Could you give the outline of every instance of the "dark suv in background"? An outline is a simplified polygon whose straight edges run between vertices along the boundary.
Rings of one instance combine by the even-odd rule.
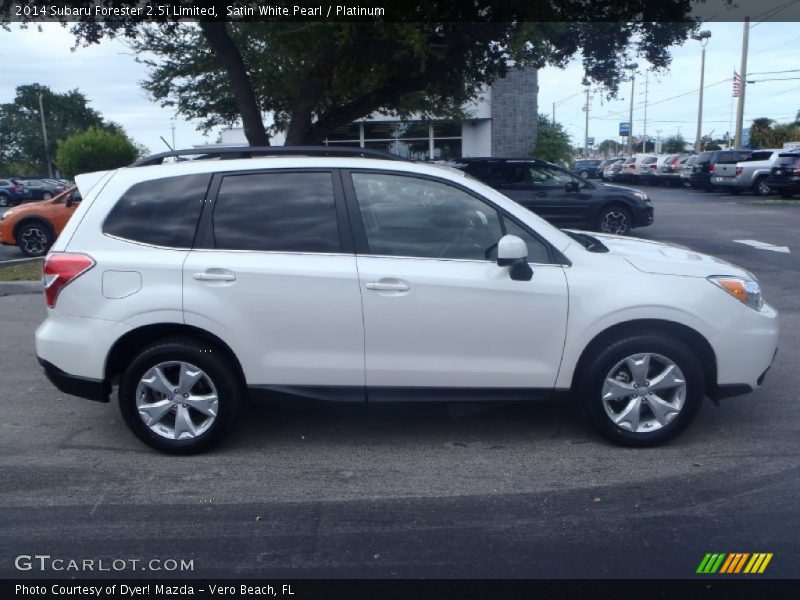
[[[634,189],[601,183],[593,183],[577,177],[561,167],[544,161],[533,159],[462,158],[450,164],[492,187],[559,227],[575,227],[615,234],[627,234],[631,228],[651,225],[654,220],[653,206],[647,195]]]
[[[795,194],[800,193],[800,155],[796,152],[780,153],[771,169],[770,174],[767,180],[767,184],[781,196],[785,198],[790,198]]]
[[[598,159],[580,159],[575,161],[574,167],[571,171],[572,173],[585,179],[596,178],[600,177],[598,169],[603,161]]]
[[[715,173],[716,165],[721,164],[734,165],[734,170],[736,162],[747,160],[752,151],[740,149],[738,150],[724,150],[706,151],[699,154],[695,162],[690,177],[691,187],[711,191],[714,189],[713,180]]]

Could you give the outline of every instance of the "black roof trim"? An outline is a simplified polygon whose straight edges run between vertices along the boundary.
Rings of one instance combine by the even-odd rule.
[[[372,149],[336,145],[338,146],[277,146],[255,147],[243,146],[239,147],[197,148],[170,151],[146,157],[138,160],[129,166],[133,167],[148,166],[161,164],[168,158],[186,156],[198,156],[195,160],[210,159],[229,159],[250,158],[266,156],[316,156],[339,157],[355,157],[402,161],[407,160],[399,156],[385,151]]]

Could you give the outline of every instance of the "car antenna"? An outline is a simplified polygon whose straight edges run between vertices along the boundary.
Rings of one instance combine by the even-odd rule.
[[[167,142],[163,136],[159,136],[160,138],[169,149],[169,150],[174,152],[174,148]]]

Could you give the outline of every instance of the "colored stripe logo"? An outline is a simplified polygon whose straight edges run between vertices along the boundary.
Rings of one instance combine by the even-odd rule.
[[[763,574],[773,557],[773,553],[706,553],[696,571],[699,574]]]

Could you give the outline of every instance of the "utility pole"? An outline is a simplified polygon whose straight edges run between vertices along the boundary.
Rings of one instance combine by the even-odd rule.
[[[647,115],[648,87],[648,72],[646,71],[645,91],[644,112],[643,136],[642,147],[642,153],[646,153],[646,137]]]
[[[627,152],[628,156],[632,156],[633,152],[633,105],[635,85],[635,69],[638,68],[638,64],[634,63],[624,66],[624,68],[631,70],[631,93],[629,115],[629,127],[627,143]]]
[[[586,114],[585,115],[585,125],[584,148],[584,155],[588,158],[588,154],[589,120],[589,109],[590,89],[589,85],[586,85],[586,100],[584,109]]]
[[[705,47],[711,35],[710,31],[706,30],[694,35],[691,38],[700,41],[702,49],[701,56],[701,73],[699,95],[699,100],[695,148],[696,154],[702,152],[702,119],[703,105],[704,83]]]
[[[38,101],[43,137],[45,158],[47,163],[48,177],[52,178],[53,176],[52,164],[50,159],[48,139],[47,135],[46,124],[43,107],[42,94],[42,87],[37,83],[34,88],[38,96]]]
[[[741,80],[740,93],[738,99],[736,129],[734,143],[735,148],[741,148],[743,129],[743,118],[746,87],[748,44],[749,39],[750,17],[745,17],[743,31],[743,40],[740,73]]]
[[[556,118],[556,104],[554,101],[552,104],[552,124],[555,124]]]
[[[172,137],[171,135],[172,145],[173,149],[176,148],[175,137],[175,122],[174,118],[172,119],[171,120],[171,131]]]

